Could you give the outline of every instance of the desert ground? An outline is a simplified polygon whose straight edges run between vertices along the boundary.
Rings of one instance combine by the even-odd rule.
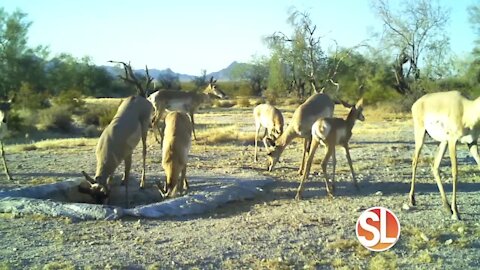
[[[414,149],[412,123],[409,114],[390,112],[384,108],[365,107],[366,121],[355,124],[351,144],[351,155],[361,191],[355,190],[343,150],[337,151],[336,192],[333,199],[326,196],[325,187],[319,164],[323,156],[323,149],[318,149],[312,169],[313,174],[307,183],[303,201],[293,200],[299,181],[297,170],[300,163],[302,142],[298,139],[288,146],[272,173],[268,172],[265,149],[260,150],[258,163],[253,162],[253,147],[254,125],[252,113],[253,106],[225,108],[204,108],[196,116],[198,141],[192,142],[187,174],[193,175],[206,171],[233,176],[248,171],[273,178],[274,182],[254,199],[230,203],[205,214],[157,220],[129,218],[113,221],[81,221],[37,215],[0,214],[0,269],[262,269],[478,269],[480,265],[480,185],[477,181],[479,170],[465,145],[458,146],[459,180],[458,205],[462,221],[454,221],[443,211],[439,194],[429,166],[438,145],[427,138],[417,173],[417,206],[406,210],[403,206],[408,202],[411,174],[411,157]],[[16,182],[9,182],[4,175],[0,175],[0,190],[54,182],[81,176],[80,171],[94,172],[95,164],[94,148],[97,138],[79,139],[55,139],[6,144],[8,164]],[[387,207],[398,216],[401,226],[400,239],[392,249],[382,252],[372,252],[360,245],[355,235],[355,224],[362,211],[373,206]],[[160,146],[150,137],[147,161],[147,180],[152,183],[164,180],[160,161]],[[447,154],[442,163],[441,174],[449,200],[451,193],[450,163]],[[141,146],[135,152],[132,178],[139,178],[141,170]],[[288,124],[296,105],[279,105]],[[348,110],[337,106],[335,114],[344,117]]]

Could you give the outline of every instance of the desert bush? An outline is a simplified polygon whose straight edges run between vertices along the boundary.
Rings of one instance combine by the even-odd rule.
[[[250,105],[252,106],[256,106],[261,104],[265,102],[262,98],[254,98],[250,99]]]
[[[82,114],[80,115],[79,120],[81,123],[87,126],[93,125],[94,126],[99,126],[100,124],[100,119],[99,121],[100,115],[100,110],[94,107],[88,109]]]
[[[237,95],[245,96],[252,95],[251,89],[248,83],[249,82],[241,81],[221,81],[217,82],[218,89],[219,88],[229,96],[239,96]],[[203,87],[202,90],[203,92]]]
[[[238,107],[248,107],[250,106],[250,102],[248,98],[249,97],[239,97],[236,102]]]
[[[18,110],[14,110],[15,114],[19,114],[18,115],[21,119],[22,124],[21,122],[22,127],[21,132],[32,131],[37,130],[40,120],[40,116],[45,109],[40,110],[20,109]]]
[[[300,99],[299,98],[295,98],[291,97],[289,98],[285,98],[282,102],[283,105],[298,105],[302,103]]]
[[[17,93],[15,97],[15,101],[12,106],[17,109],[26,110],[24,109],[33,110],[38,110],[47,107],[47,95],[46,93],[34,90],[29,83],[22,83],[20,88]]]
[[[400,113],[405,113],[405,107],[399,102],[386,101],[384,102],[380,102],[372,106],[371,109],[377,112],[374,112],[380,114],[393,113],[395,114]],[[408,109],[409,113],[410,109]]]
[[[85,101],[82,99],[82,95],[80,91],[73,89],[72,89],[65,91],[61,92],[58,96],[53,98],[53,103],[57,106],[64,106],[75,112],[77,112],[85,105]]]
[[[112,108],[102,111],[99,117],[99,124],[102,129],[109,125],[110,121],[111,122],[115,115],[117,110],[117,108],[114,109]]]
[[[368,269],[376,270],[383,269],[398,269],[397,260],[398,258],[396,254],[390,251],[386,251],[386,252],[375,254],[377,255],[373,256],[369,263]]]
[[[100,135],[100,132],[97,126],[93,125],[89,125],[83,129],[82,134],[83,136],[88,138],[97,137]]]
[[[17,111],[10,111],[8,114],[7,119],[8,127],[9,131],[18,132],[27,130],[27,127],[24,120],[21,116]]]
[[[69,132],[72,127],[72,112],[68,106],[55,106],[39,111],[39,117],[38,121],[37,128],[42,131],[49,130],[56,130],[64,132]]]
[[[252,89],[249,84],[243,83],[238,83],[240,84],[236,84],[235,90],[235,94],[241,96],[251,96],[253,93]]]
[[[118,104],[88,104],[85,109],[83,114],[80,115],[80,122],[87,126],[91,125],[99,127],[104,128],[109,124],[115,115],[118,108]]]
[[[269,89],[268,89],[264,91],[264,95],[267,102],[272,105],[275,105],[277,102],[278,95],[277,92],[273,91]]]

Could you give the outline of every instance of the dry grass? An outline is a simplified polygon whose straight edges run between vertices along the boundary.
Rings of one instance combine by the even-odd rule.
[[[297,98],[286,98],[284,99],[283,99],[279,101],[276,101],[280,104],[288,106],[291,105],[295,105],[297,106],[301,104],[302,102],[303,101]]]
[[[280,258],[265,259],[267,260],[258,261],[256,265],[257,270],[258,269],[271,269],[280,270],[285,269],[285,270],[289,269],[293,269],[294,264],[279,257]]]
[[[66,139],[50,139],[37,142],[30,144],[20,144],[7,146],[6,149],[9,153],[16,153],[24,151],[32,151],[41,149],[44,150],[71,148],[83,146],[95,146],[98,138],[68,138]]]
[[[230,108],[236,105],[236,101],[234,100],[214,100],[212,103],[212,107],[217,108]]]
[[[260,104],[265,103],[264,99],[262,98],[250,98],[249,100],[250,106],[254,107]]]
[[[37,177],[39,178],[35,178],[28,181],[28,185],[37,186],[35,185],[49,184],[57,182],[57,180],[55,178],[51,177]]]
[[[378,105],[372,106],[365,106],[364,113],[367,119],[377,121],[382,120],[386,120],[390,121],[395,120],[403,120],[412,118],[409,112],[402,111],[396,103],[383,103]]]
[[[103,106],[118,106],[118,104],[124,99],[122,98],[85,98],[84,100],[87,106],[89,104]]]
[[[398,258],[396,254],[391,251],[388,251],[384,252],[378,253],[370,260],[368,269],[375,270],[377,270],[398,269],[397,260]]]
[[[250,101],[248,97],[239,97],[236,101],[236,106],[239,107],[243,108],[247,107],[251,107],[251,105]]]
[[[249,132],[239,132],[237,126],[228,126],[226,127],[217,128],[213,128],[206,130],[204,130],[197,132],[197,136],[207,145],[227,143],[254,144],[254,134]]]

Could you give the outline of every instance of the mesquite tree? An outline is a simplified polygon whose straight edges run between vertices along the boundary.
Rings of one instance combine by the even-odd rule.
[[[449,11],[439,5],[438,1],[424,0],[407,0],[400,3],[396,11],[387,0],[377,0],[372,2],[372,7],[383,23],[383,32],[381,40],[384,51],[390,51],[393,64],[393,70],[395,77],[394,87],[399,94],[406,95],[411,94],[415,91],[419,81],[423,77],[431,77],[429,78],[441,77],[444,71],[445,61],[445,57],[449,48],[449,40],[445,33],[445,28],[449,18]],[[421,66],[425,72],[421,73]]]

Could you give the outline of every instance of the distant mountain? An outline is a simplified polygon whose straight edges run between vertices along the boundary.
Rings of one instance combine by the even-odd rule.
[[[212,75],[216,79],[220,81],[228,81],[232,80],[232,71],[240,67],[247,67],[251,64],[239,63],[235,61],[225,68],[215,72],[208,73],[206,78],[210,78]],[[151,77],[155,79],[159,77],[159,75],[167,74],[174,75],[178,76],[180,81],[184,82],[193,80],[197,75],[193,75],[178,73],[175,72],[169,68],[161,70],[155,68],[151,69],[149,67],[149,72]],[[123,75],[124,71],[123,69],[118,67],[112,66],[105,66],[101,66],[111,74],[115,76],[119,75]],[[133,72],[144,74],[144,69],[137,69]]]
[[[233,79],[232,72],[233,71],[245,68],[247,68],[251,65],[246,63],[240,63],[235,61],[225,68],[218,71],[207,74],[207,78],[209,78],[212,76],[216,79],[220,81],[229,81]]]
[[[173,71],[169,68],[161,70],[153,68],[153,69],[149,68],[149,72],[150,76],[156,79],[161,75],[166,74],[170,74],[178,76],[180,81],[188,81],[192,80],[195,76],[186,74],[177,73]],[[105,69],[111,74],[115,76],[124,74],[124,70],[121,68],[113,66],[101,66]],[[135,69],[134,72],[137,73],[144,74],[144,69]]]

